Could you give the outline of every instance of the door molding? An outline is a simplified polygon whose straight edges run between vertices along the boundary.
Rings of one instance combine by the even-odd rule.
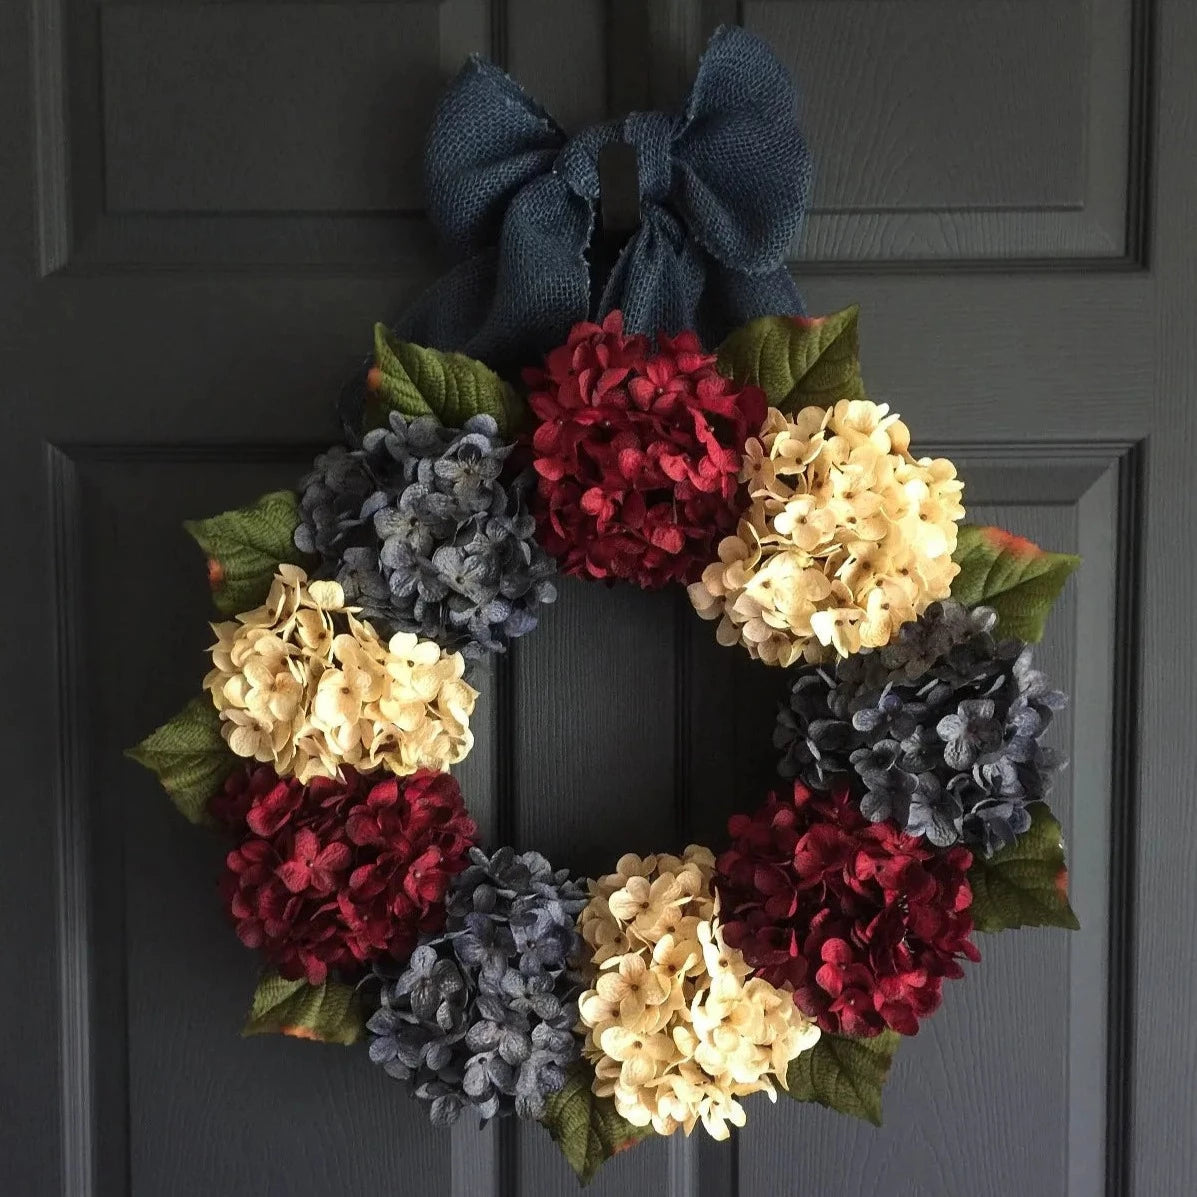
[[[1094,707],[1075,726],[1109,726],[1108,753],[1075,745],[1075,765],[1098,792],[1106,781],[1105,811],[1106,840],[1073,845],[1073,887],[1079,899],[1100,888],[1106,920],[1104,936],[1072,940],[1070,1144],[1095,1142],[1094,1120],[1101,1123],[1102,1160],[1070,1155],[1070,1194],[1092,1197],[1097,1168],[1107,1197],[1128,1192],[1134,1049],[1134,902],[1138,757],[1139,608],[1146,439],[1118,438],[1033,443],[975,440],[928,443],[925,451],[952,457],[968,480],[970,504],[1068,505],[1077,507],[1079,551],[1092,559],[1078,596],[1075,705]],[[125,935],[118,894],[121,888],[120,827],[104,829],[91,816],[86,701],[88,678],[82,602],[88,591],[84,500],[80,472],[152,464],[304,463],[321,447],[307,444],[113,442],[44,445],[55,644],[56,716],[60,739],[52,791],[56,823],[63,1168],[65,1191],[75,1197],[127,1191],[129,1184],[125,1054]],[[458,770],[484,834],[504,843],[518,823],[518,782],[509,745],[516,713],[512,661],[505,659],[490,666],[488,716],[478,724],[476,749]],[[516,1197],[519,1178],[519,1129],[507,1122],[480,1135],[473,1124],[454,1130],[450,1148],[453,1197]],[[668,1197],[732,1197],[737,1191],[738,1155],[724,1146],[678,1137],[668,1143]],[[679,836],[686,835],[683,789],[689,766],[690,637],[677,635],[674,818]],[[1104,1017],[1094,1026],[1091,999],[1076,991],[1104,977]],[[1092,1055],[1098,1037],[1102,1045],[1095,1087]],[[1114,644],[1100,642],[1109,626],[1115,627]],[[98,854],[110,875],[100,876]]]

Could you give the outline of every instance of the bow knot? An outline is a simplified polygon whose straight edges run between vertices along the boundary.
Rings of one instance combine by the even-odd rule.
[[[586,200],[597,199],[599,192],[599,180],[597,150],[599,145],[590,145],[598,139],[592,136],[585,138],[577,137],[566,140],[554,162],[554,171],[562,177],[575,195]],[[599,134],[600,128],[587,131],[592,134]]]
[[[620,123],[620,138],[634,147],[637,153],[638,175],[640,194],[646,200],[661,203],[668,199],[672,182],[673,150],[672,142],[673,122],[666,114],[658,112],[632,113]]]
[[[764,43],[740,28],[718,30],[704,55],[682,113],[639,112],[568,135],[508,76],[486,60],[472,57],[447,91],[434,118],[425,160],[428,213],[444,241],[464,259],[426,292],[398,325],[401,337],[464,352],[502,368],[524,364],[565,338],[572,323],[621,308],[630,332],[694,330],[710,345],[738,325],[761,314],[802,314],[802,300],[785,266],[785,253],[800,231],[810,187],[810,159],[797,123],[797,99],[787,71]],[[603,268],[590,252],[600,191],[598,154],[613,140],[635,147],[642,221],[613,263]]]

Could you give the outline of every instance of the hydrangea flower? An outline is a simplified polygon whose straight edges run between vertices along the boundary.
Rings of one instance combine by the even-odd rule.
[[[739,1099],[757,1091],[776,1097],[775,1083],[785,1087],[789,1061],[816,1042],[820,1032],[796,1007],[791,996],[763,978],[753,978],[742,954],[725,941],[712,882],[714,859],[709,850],[692,844],[680,858],[665,854],[621,857],[615,872],[590,883],[591,897],[578,924],[591,951],[590,988],[580,998],[579,1012],[587,1034],[584,1052],[595,1068],[594,1092],[613,1098],[617,1111],[632,1124],[668,1134],[680,1129],[689,1134],[700,1121],[712,1138],[727,1139],[730,1125],[744,1126],[745,1112]]]
[[[503,650],[508,642],[535,628],[540,605],[554,601],[553,563],[535,541],[535,523],[526,506],[532,475],[504,478],[511,447],[501,441],[495,420],[486,414],[470,418],[462,429],[446,428],[429,416],[410,421],[392,411],[387,426],[367,431],[359,448],[335,447],[317,458],[312,471],[301,481],[301,520],[295,534],[296,546],[321,558],[320,574],[335,578],[364,615],[385,629],[416,634],[472,658]]]
[[[430,1119],[439,1126],[453,1122],[468,1106],[484,1119],[511,1114],[535,1119],[543,1113],[546,1098],[564,1085],[568,1068],[580,1057],[580,1043],[574,1031],[581,980],[574,963],[581,944],[574,920],[587,900],[581,884],[534,852],[519,854],[506,847],[489,856],[474,848],[468,867],[455,878],[447,900],[447,922],[444,934],[423,941],[398,978],[382,973],[380,1005],[369,1021],[371,1058],[394,1077],[412,1083],[416,1096],[430,1103]]]
[[[542,541],[566,575],[629,580],[648,590],[696,579],[721,537],[732,530],[745,501],[737,478],[745,441],[758,430],[767,404],[760,388],[738,385],[718,374],[715,356],[704,352],[693,333],[658,337],[655,347],[645,336],[624,336],[621,313],[612,311],[600,324],[580,323],[571,330],[566,344],[547,354],[543,368],[526,371],[530,408],[540,421],[532,440],[538,483],[536,510]]]
[[[466,813],[458,784],[446,773],[423,771],[404,778],[367,776],[346,768],[341,779],[316,777],[306,786],[263,765],[234,772],[208,806],[214,819],[239,839],[228,855],[221,890],[240,939],[248,947],[259,949],[284,977],[321,985],[332,971],[351,976],[376,959],[406,960],[420,935],[440,929],[445,917],[444,899],[452,877],[466,868],[466,852],[476,839],[476,826]]]
[[[702,618],[719,621],[716,635],[721,645],[743,644],[754,658],[787,667],[801,660],[812,662],[884,645],[934,600],[946,597],[958,568],[951,559],[957,540],[956,522],[964,516],[955,468],[947,459],[914,458],[909,451],[909,430],[887,407],[864,400],[841,400],[832,409],[806,407],[792,417],[770,408],[760,434],[747,443],[741,474],[752,502],[734,532],[718,544],[718,557],[688,589],[693,605]]]
[[[395,774],[408,774],[422,768],[443,769],[464,759],[474,742],[468,723],[478,693],[463,680],[465,662],[460,654],[444,652],[434,643],[400,632],[384,644],[371,625],[356,618],[339,583],[325,580],[310,583],[302,569],[283,563],[262,606],[213,627],[218,639],[211,649],[213,666],[203,683],[221,717],[221,733],[236,756],[271,764],[278,773],[306,782],[318,777],[338,777],[344,765],[367,771],[384,767]]]
[[[994,631],[998,617],[987,607],[967,610],[951,599],[931,605],[919,620],[905,625],[896,641],[876,652],[860,652],[827,668],[800,669],[778,723],[774,743],[784,751],[779,771],[821,789],[851,779],[863,814],[872,821],[893,819],[911,835],[923,836],[940,848],[963,842],[988,855],[1030,828],[1028,804],[1045,798],[1062,761],[1041,742],[1053,715],[1067,701],[1033,666],[1031,648],[1014,640],[997,641]]]
[[[943,979],[963,976],[959,960],[981,958],[970,938],[972,893],[966,876],[973,856],[960,845],[940,853],[888,822],[870,823],[860,813],[845,784],[821,794],[795,782],[791,790],[774,792],[754,813],[736,815],[728,822],[732,845],[718,858],[715,884],[722,901],[726,942],[741,950],[756,976],[793,990],[793,1001],[825,1031],[870,1037],[889,1027],[903,1034],[916,1034],[919,1021],[939,1007]]]

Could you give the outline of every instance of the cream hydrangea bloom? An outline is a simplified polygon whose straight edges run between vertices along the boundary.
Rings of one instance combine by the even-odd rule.
[[[746,1117],[739,1099],[757,1091],[776,1097],[775,1081],[785,1086],[788,1062],[818,1041],[819,1029],[796,1008],[791,994],[753,977],[741,953],[724,943],[711,881],[715,861],[708,849],[690,845],[682,855],[623,856],[613,873],[590,882],[591,899],[579,917],[579,930],[592,952],[591,986],[579,999],[580,1029],[585,1035],[584,1053],[596,1068],[595,1093],[613,1098],[618,1112],[631,1123],[668,1135],[681,1128],[688,1135],[700,1121],[715,1139],[728,1138],[728,1125],[743,1126]]]
[[[784,666],[886,645],[904,623],[917,617],[933,601],[947,597],[958,568],[953,561],[963,488],[950,461],[911,456],[908,428],[884,405],[865,400],[842,400],[832,408],[806,407],[791,418],[771,407],[760,435],[747,443],[741,475],[751,501],[734,535],[719,543],[718,558],[688,590],[699,615],[719,622],[716,639],[723,645],[744,644],[754,658]]]
[[[465,660],[413,635],[400,632],[384,644],[370,624],[357,619],[339,584],[331,581],[308,581],[303,569],[281,564],[263,605],[230,621],[212,625],[217,638],[211,650],[213,667],[203,682],[222,718],[222,734],[235,755],[271,764],[282,775],[293,775],[305,783],[318,776],[335,777],[343,764],[366,772],[381,767],[401,776],[423,768],[442,770],[466,757],[474,741],[468,724],[478,693],[463,680]]]

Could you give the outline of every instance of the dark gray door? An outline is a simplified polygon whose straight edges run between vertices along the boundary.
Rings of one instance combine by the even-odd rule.
[[[1197,226],[1197,5],[1191,0],[417,0],[365,3],[12,0],[0,6],[0,387],[4,411],[5,777],[0,796],[4,1193],[282,1197],[416,1192],[467,1197],[568,1194],[574,1180],[538,1128],[440,1133],[357,1051],[237,1034],[256,966],[226,927],[212,891],[221,849],[181,821],[150,778],[119,754],[195,690],[203,667],[208,602],[197,555],[178,524],[286,483],[335,431],[331,400],[368,345],[371,321],[393,316],[434,270],[420,213],[419,144],[438,86],[473,49],[501,58],[566,124],[678,98],[707,33],[720,20],[738,20],[769,38],[801,79],[818,172],[817,207],[793,265],[816,312],[861,302],[869,390],[902,411],[925,449],[951,452],[965,467],[971,511],[1086,560],[1053,617],[1044,657],[1077,698],[1059,733],[1074,761],[1057,805],[1069,833],[1080,934],[1034,931],[982,940],[985,959],[898,1057],[881,1132],[813,1108],[759,1102],[731,1148],[678,1139],[643,1146],[608,1165],[596,1194],[1073,1197],[1177,1197],[1197,1191],[1194,668]],[[728,809],[751,802],[770,763],[768,689],[675,598],[569,584],[549,618],[490,679],[467,785],[488,828],[583,869],[603,869],[621,850],[716,834]]]

